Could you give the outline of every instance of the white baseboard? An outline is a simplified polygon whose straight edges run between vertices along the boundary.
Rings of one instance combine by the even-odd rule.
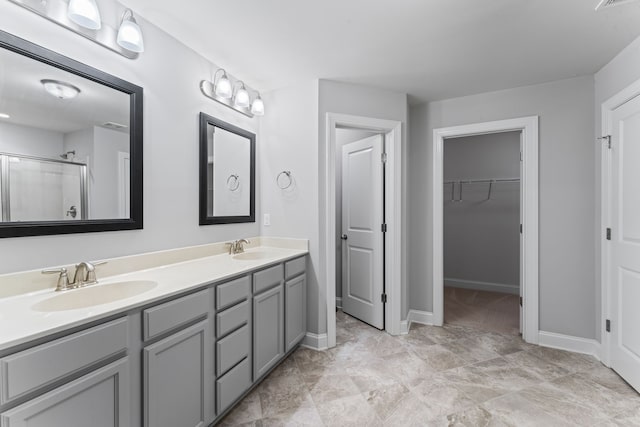
[[[410,328],[412,323],[416,323],[426,325],[433,325],[433,313],[429,312],[411,309],[408,314],[407,319],[407,333]]]
[[[336,307],[341,309],[342,307],[342,298],[340,297],[336,297]]]
[[[541,331],[539,333],[539,345],[573,352],[591,355],[601,360],[600,354],[601,348],[601,344],[595,340],[549,332]]]
[[[400,322],[400,335],[404,335],[408,334],[409,330],[409,323],[408,319]]]
[[[322,334],[316,334],[307,332],[301,344],[302,347],[308,348],[314,350],[320,351],[328,349],[328,336],[326,333]]]
[[[495,283],[452,278],[444,278],[444,286],[449,287],[454,287],[468,289],[514,294],[519,295],[519,286]]]

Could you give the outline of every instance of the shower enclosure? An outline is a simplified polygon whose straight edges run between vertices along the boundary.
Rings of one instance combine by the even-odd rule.
[[[87,174],[87,164],[15,154],[0,153],[0,204],[2,215],[2,222],[63,221],[84,220],[88,219]]]

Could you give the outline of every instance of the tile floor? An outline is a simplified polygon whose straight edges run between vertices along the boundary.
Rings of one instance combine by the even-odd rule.
[[[329,351],[321,352],[300,348],[274,371],[223,420],[220,425],[273,426],[516,426],[640,426],[640,396],[614,373],[589,356],[529,345],[514,335],[479,330],[467,326],[447,324],[443,328],[413,325],[408,335],[393,337],[339,312],[337,316],[337,346]]]
[[[452,287],[444,287],[444,319],[445,323],[460,325],[484,330],[519,335],[519,295],[494,292],[472,290]]]

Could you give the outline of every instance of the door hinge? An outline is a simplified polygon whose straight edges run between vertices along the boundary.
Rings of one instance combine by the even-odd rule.
[[[523,161],[523,153],[524,152],[520,151],[520,161]]]
[[[519,227],[520,231],[520,234],[524,233],[523,232],[523,226],[521,223]]]
[[[605,326],[606,332],[611,332],[611,323],[610,319],[606,319],[606,324]]]
[[[385,152],[384,151],[381,155],[381,159],[382,163],[386,163],[387,161],[387,153]]]
[[[381,231],[384,233],[388,232],[387,231],[387,225],[388,224],[385,223],[381,224]]]
[[[610,241],[611,239],[611,228],[607,228],[606,231],[606,239]]]
[[[385,293],[381,294],[381,299],[382,303],[386,303],[387,301],[387,295],[388,294]]]
[[[605,140],[607,144],[607,148],[610,149],[611,149],[611,135],[607,135],[602,137],[596,138],[599,140]]]
[[[519,304],[522,308],[523,304],[523,298],[521,295],[519,298]]]

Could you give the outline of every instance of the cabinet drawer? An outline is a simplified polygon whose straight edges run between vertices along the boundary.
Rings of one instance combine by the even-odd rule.
[[[264,290],[268,289],[281,283],[283,279],[283,266],[284,265],[280,264],[258,272],[253,274],[253,289],[254,293],[258,293]]]
[[[166,332],[197,319],[206,316],[209,310],[209,289],[167,302],[143,311],[143,339],[146,341],[161,335]]]
[[[217,315],[216,327],[217,337],[222,337],[228,333],[236,329],[244,324],[248,323],[250,306],[249,301],[244,301],[244,302],[225,310]]]
[[[226,307],[248,298],[250,291],[250,276],[246,276],[226,283],[221,284],[216,287],[216,308],[219,309]]]
[[[216,375],[220,376],[237,363],[249,355],[249,342],[250,344],[249,330],[249,326],[245,326],[216,343]]]
[[[122,318],[32,348],[0,359],[0,403],[4,404],[49,384],[59,381],[72,374],[117,354],[126,352],[128,340],[128,329],[127,318]]]
[[[306,257],[304,256],[299,258],[288,261],[285,264],[285,278],[288,279],[298,275],[304,273],[306,269]]]
[[[217,413],[220,414],[239,398],[251,385],[251,368],[248,357],[232,369],[225,375],[216,381],[216,387]]]

